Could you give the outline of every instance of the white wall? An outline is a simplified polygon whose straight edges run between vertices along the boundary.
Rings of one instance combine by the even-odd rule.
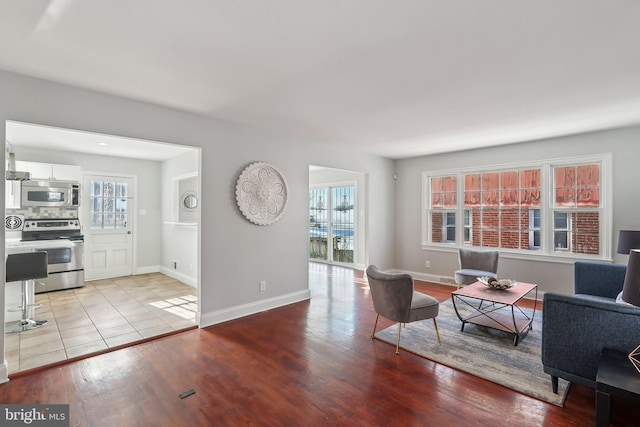
[[[421,172],[480,166],[488,166],[528,160],[548,159],[611,152],[613,167],[613,206],[609,207],[613,212],[613,239],[611,251],[615,254],[614,262],[626,264],[628,256],[615,253],[619,229],[640,229],[640,199],[638,189],[640,178],[638,159],[640,155],[640,127],[627,128],[509,145],[499,147],[401,160],[396,162],[397,178],[396,200],[397,204],[395,254],[395,265],[398,270],[407,271],[426,278],[442,277],[451,278],[458,267],[457,249],[449,251],[423,250],[421,246]],[[502,255],[499,262],[499,275],[539,284],[541,291],[555,291],[569,294],[573,293],[573,262],[547,262],[532,260],[511,259]],[[431,269],[425,269],[425,259],[431,260]]]
[[[0,71],[0,123],[10,120],[201,147],[201,260],[199,272],[200,325],[208,325],[285,304],[309,298],[308,282],[307,241],[309,163],[366,173],[370,188],[375,188],[375,200],[368,201],[369,230],[377,230],[369,245],[369,256],[383,268],[393,267],[393,162],[379,157],[343,150],[338,147],[228,123],[188,113]],[[234,194],[237,177],[246,166],[254,161],[264,161],[276,165],[285,176],[289,185],[289,202],[286,214],[277,223],[267,226],[258,226],[246,221],[237,208]],[[259,293],[259,280],[267,280],[267,291]],[[0,382],[6,378],[6,366],[0,365]],[[4,292],[0,292],[0,304],[4,306]],[[5,127],[0,126],[0,136],[4,139]],[[0,346],[0,354],[4,354],[4,342]]]
[[[162,251],[160,271],[183,282],[192,286],[197,286],[198,257],[198,241],[199,225],[189,225],[179,224],[177,216],[178,212],[179,194],[173,190],[177,178],[198,173],[199,159],[197,150],[193,150],[178,157],[162,162],[162,222]],[[172,261],[176,261],[176,269],[173,268]],[[197,191],[199,198],[202,191]],[[200,208],[194,213],[198,214]],[[196,214],[196,223],[198,222]]]
[[[136,206],[138,210],[143,209],[147,215],[136,221],[136,237],[137,241],[136,254],[136,267],[142,271],[157,271],[160,263],[161,251],[161,174],[161,162],[153,161],[70,152],[38,149],[27,147],[14,147],[16,158],[22,161],[29,161],[80,166],[83,172],[93,172],[134,175],[138,176]]]

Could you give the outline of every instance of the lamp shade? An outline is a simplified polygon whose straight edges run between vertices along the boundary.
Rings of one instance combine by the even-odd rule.
[[[628,263],[623,287],[622,298],[623,301],[640,307],[640,250],[636,249],[630,251]]]
[[[635,249],[640,249],[640,231],[632,230],[620,230],[619,235],[617,254],[629,254],[630,250]]]

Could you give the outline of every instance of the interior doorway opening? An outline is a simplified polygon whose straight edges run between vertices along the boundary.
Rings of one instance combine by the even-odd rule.
[[[310,166],[308,226],[308,255],[310,261],[342,265],[359,269],[363,269],[365,264],[366,244],[366,212],[365,207],[366,183],[365,174],[359,172],[316,166]]]
[[[36,295],[35,318],[48,320],[47,325],[37,330],[5,335],[5,358],[9,375],[22,371],[77,357],[82,357],[175,331],[197,326],[200,296],[200,225],[199,201],[200,195],[200,148],[7,120],[5,124],[7,141],[14,156],[16,169],[31,171],[32,180],[63,180],[76,182],[82,191],[79,205],[59,207],[21,206],[19,184],[11,180],[5,199],[5,214],[28,219],[79,219],[85,234],[90,231],[122,233],[133,242],[126,245],[126,251],[112,250],[111,257],[101,257],[115,262],[102,264],[127,268],[84,282],[84,286]],[[11,307],[16,283],[9,283],[2,288],[5,293],[4,322],[11,322]],[[176,186],[176,178],[189,177],[188,217],[179,214],[187,190]],[[14,245],[20,245],[20,230],[12,230]],[[88,260],[95,263],[101,259],[95,250]],[[127,192],[122,181],[130,178],[126,185]]]

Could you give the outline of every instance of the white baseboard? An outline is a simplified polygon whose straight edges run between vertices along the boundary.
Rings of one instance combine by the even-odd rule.
[[[6,360],[4,360],[4,362],[0,367],[0,384],[5,383],[9,381],[8,374],[8,365]]]
[[[198,324],[201,328],[236,319],[268,310],[299,302],[311,299],[310,290],[301,291],[262,300],[213,312],[200,314],[196,320]]]
[[[160,269],[159,265],[152,265],[154,266],[137,267],[135,270],[134,274],[138,275],[145,274],[156,273],[160,271]]]
[[[164,267],[160,267],[159,272],[177,280],[190,286],[196,288],[197,286],[197,279],[193,277],[183,274],[171,269]]]
[[[409,274],[415,279],[428,282],[440,284],[453,286],[457,286],[453,277],[443,276],[436,275],[423,273],[404,270],[393,269],[388,272],[395,273],[402,273]]]

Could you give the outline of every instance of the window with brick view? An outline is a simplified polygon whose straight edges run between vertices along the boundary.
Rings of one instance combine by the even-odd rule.
[[[423,172],[423,186],[428,204],[423,229],[423,245],[438,244],[461,246],[488,247],[549,256],[570,254],[580,257],[602,259],[609,256],[612,237],[605,224],[612,224],[611,212],[606,211],[604,205],[611,205],[611,195],[604,192],[603,175],[610,174],[611,154],[601,154],[570,159],[551,160],[502,166],[496,169],[431,172]]]
[[[494,172],[472,173],[464,175],[464,209],[469,212],[471,227],[471,240],[469,245],[517,249],[534,249],[533,242],[529,242],[534,225],[529,223],[531,209],[540,209],[540,168]]]
[[[554,225],[554,250],[583,254],[600,254],[600,213],[598,209],[600,205],[600,168],[598,164],[555,167],[553,175],[554,181]],[[556,220],[560,217],[561,221]]]
[[[457,176],[445,176],[443,177],[435,177],[431,179],[430,190],[431,197],[430,201],[431,213],[431,241],[440,243],[451,242],[455,242],[455,211],[457,207]]]

